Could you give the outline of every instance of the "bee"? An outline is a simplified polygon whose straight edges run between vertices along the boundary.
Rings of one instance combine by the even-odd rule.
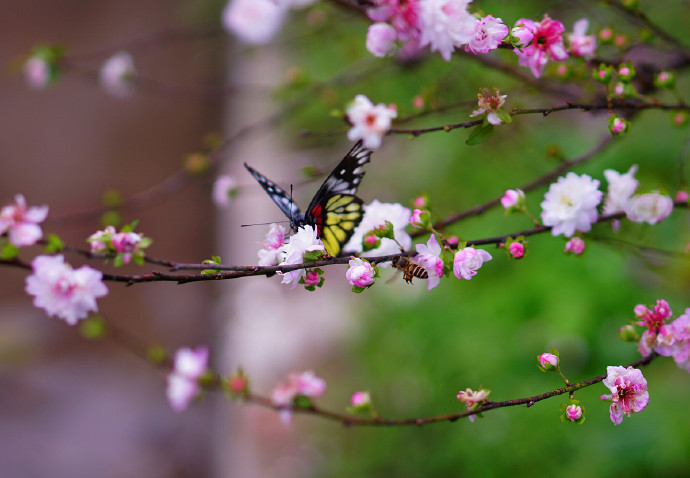
[[[403,272],[403,278],[408,284],[412,284],[413,277],[416,277],[420,279],[428,279],[428,272],[421,266],[415,263],[406,256],[397,256],[392,261],[392,266]]]

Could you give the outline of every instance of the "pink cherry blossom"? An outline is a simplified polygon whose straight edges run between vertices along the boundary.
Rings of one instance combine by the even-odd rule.
[[[136,73],[133,58],[129,53],[123,52],[119,52],[109,58],[102,66],[99,72],[100,83],[104,90],[109,94],[115,97],[123,98],[129,96],[134,90],[133,78]]]
[[[520,203],[525,201],[525,195],[523,191],[519,189],[510,189],[505,191],[504,195],[500,200],[502,205],[506,210],[510,210],[519,207]]]
[[[473,36],[464,49],[475,54],[482,53],[488,53],[492,50],[498,48],[502,41],[509,33],[509,28],[503,23],[501,19],[489,15],[480,19],[475,25]]]
[[[492,259],[491,255],[487,251],[480,249],[475,249],[471,247],[467,247],[459,250],[455,253],[453,269],[455,276],[459,279],[471,280],[471,278],[477,274],[477,270],[486,262]]]
[[[170,404],[175,412],[180,412],[185,410],[191,401],[198,395],[200,388],[198,381],[206,370],[208,361],[208,347],[201,346],[194,350],[187,348],[181,348],[175,353],[174,367],[167,377],[167,397]]]
[[[612,135],[617,135],[622,134],[627,132],[629,128],[629,122],[619,117],[614,117],[611,121],[609,128]]]
[[[581,255],[584,251],[586,246],[585,242],[582,238],[578,237],[574,237],[568,241],[565,246],[564,251],[566,253],[571,253],[575,255]]]
[[[685,313],[666,326],[661,328],[658,335],[656,347],[653,349],[659,354],[665,356],[672,356],[679,367],[686,369],[690,372],[690,308],[687,308]]]
[[[250,44],[266,44],[271,41],[281,27],[285,17],[287,9],[279,2],[271,0],[229,0],[222,14],[222,22],[225,29],[237,36],[240,41]]]
[[[363,256],[375,256],[395,254],[400,252],[400,248],[409,249],[412,244],[412,240],[406,228],[409,223],[412,213],[410,209],[397,203],[385,203],[375,200],[368,204],[364,205],[364,216],[359,225],[355,229],[351,238],[343,248],[344,253],[359,253]],[[387,221],[392,222],[395,241],[388,238],[381,238],[380,247],[363,252],[362,243],[366,234],[382,225]]]
[[[520,51],[517,47],[514,51],[520,58],[519,64],[530,68],[533,75],[538,78],[540,77],[546,64],[549,60],[562,61],[568,58],[568,54],[564,46],[562,37],[565,30],[562,22],[550,19],[548,15],[545,15],[543,20],[539,23],[524,18],[517,21],[516,24],[521,25],[533,34],[533,41],[529,46],[525,47]]]
[[[89,243],[91,252],[94,253],[104,253],[108,251],[110,247],[112,238],[117,232],[114,226],[107,226],[102,230],[100,230],[94,233],[87,238],[87,242]]]
[[[130,262],[132,254],[137,251],[138,246],[142,239],[142,235],[132,232],[120,232],[113,235],[111,241],[115,251],[123,254],[123,261],[126,265]]]
[[[214,183],[212,195],[214,204],[220,208],[225,208],[229,206],[232,198],[237,193],[237,183],[233,176],[225,175],[219,175]]]
[[[304,255],[306,252],[325,251],[324,245],[318,237],[317,232],[311,225],[306,225],[298,229],[297,233],[291,236],[289,242],[281,247],[280,254],[282,259],[279,265],[289,265],[302,264],[304,261]],[[305,269],[297,269],[289,272],[278,272],[282,277],[281,283],[289,285],[291,289],[296,287],[300,279],[306,275]]]
[[[426,212],[420,209],[414,209],[410,218],[409,223],[413,228],[420,228],[424,226],[424,222],[421,217],[421,214]]]
[[[681,190],[680,190],[676,193],[675,200],[677,202],[687,202],[690,197],[690,196],[687,191]]]
[[[315,375],[313,371],[307,371],[300,373],[290,373],[287,377],[287,379],[274,388],[271,394],[271,401],[275,405],[284,409],[281,412],[281,419],[285,424],[289,424],[291,418],[290,409],[296,397],[301,396],[311,398],[318,398],[324,393],[327,387],[326,381]]]
[[[313,270],[307,270],[304,278],[304,282],[305,286],[316,286],[320,283],[321,279],[321,278],[317,271]]]
[[[353,408],[360,409],[369,407],[371,404],[371,398],[369,393],[365,391],[357,391],[351,396],[350,400],[350,404]]]
[[[370,149],[376,149],[380,147],[382,138],[391,128],[392,121],[397,115],[397,108],[393,105],[387,106],[381,103],[375,106],[365,95],[357,95],[352,103],[346,111],[348,120],[352,126],[347,135],[348,139],[352,141],[363,140],[364,147]]]
[[[376,57],[384,57],[389,55],[394,51],[397,34],[395,28],[386,23],[376,23],[369,26],[366,39],[366,49]]]
[[[570,39],[569,52],[574,56],[589,58],[593,57],[596,46],[596,35],[585,35],[589,25],[588,19],[584,18],[574,23],[573,33],[569,35]]]
[[[0,211],[0,234],[8,233],[9,242],[17,247],[22,247],[29,246],[34,244],[43,237],[42,229],[38,224],[44,221],[47,216],[49,208],[46,205],[38,207],[27,207],[26,200],[22,194],[16,195],[14,204],[4,206]]]
[[[26,80],[30,88],[37,90],[43,89],[49,84],[51,77],[51,70],[50,66],[45,59],[39,56],[31,56],[24,64],[23,69]]]
[[[349,267],[346,273],[346,278],[349,284],[354,287],[365,288],[371,285],[375,282],[375,277],[376,271],[370,263],[360,258],[354,258],[354,257],[349,260]]]
[[[621,423],[624,415],[630,416],[631,413],[640,412],[646,407],[649,401],[649,397],[646,380],[643,376],[641,371],[630,366],[626,368],[621,366],[607,366],[607,377],[603,380],[603,384],[609,388],[612,394],[600,396],[602,400],[608,399],[612,400],[610,407],[610,419],[616,425]]]
[[[506,95],[500,95],[500,91],[496,89],[492,95],[487,88],[480,93],[478,95],[478,109],[473,111],[470,116],[474,117],[482,114],[487,113],[487,121],[493,125],[500,125],[502,122],[501,118],[495,113],[501,109],[505,102]]]
[[[529,43],[533,41],[534,35],[530,25],[530,28],[529,28],[523,24],[518,23],[511,31],[511,36],[517,39],[514,44],[517,47],[522,48],[526,47]]]
[[[281,260],[281,249],[287,233],[285,227],[274,223],[270,227],[265,239],[261,244],[264,248],[259,250],[257,254],[259,259],[258,265],[262,266],[273,266],[279,264]]]
[[[608,169],[604,171],[604,175],[608,183],[608,190],[603,210],[604,214],[611,214],[623,211],[630,198],[634,193],[638,186],[638,182],[634,177],[637,170],[637,165],[633,165],[626,173],[622,174],[612,169]]]
[[[486,401],[491,392],[485,389],[482,389],[475,391],[469,388],[463,391],[459,391],[456,396],[457,400],[465,404],[468,411],[478,407]],[[475,413],[469,416],[469,422],[474,422],[476,418]]]
[[[433,233],[425,244],[416,244],[415,246],[417,253],[415,259],[428,273],[427,285],[429,290],[433,289],[440,283],[440,279],[444,274],[444,263],[440,256],[443,251],[437,240]]]
[[[399,41],[404,42],[417,39],[420,35],[418,21],[419,4],[423,0],[373,0],[374,6],[367,9],[367,14],[372,21],[389,23],[395,30]]]
[[[673,210],[673,201],[669,196],[656,193],[645,194],[633,196],[626,204],[624,209],[627,217],[631,221],[640,223],[645,222],[652,225],[657,223],[669,216]]]
[[[452,53],[455,49],[470,42],[473,38],[475,33],[475,25],[479,21],[467,11],[468,5],[473,0],[427,0],[420,2],[419,17],[421,35],[419,41],[421,47],[429,46],[431,51],[438,51],[444,60],[449,61]]]
[[[552,184],[544,197],[544,201],[541,203],[542,211],[541,215],[544,225],[552,227],[552,236],[563,234],[567,237],[571,237],[576,231],[585,232],[591,231],[591,225],[598,219],[597,207],[602,197],[602,192],[598,190],[599,182],[586,175],[579,176],[570,171],[565,177],[558,178],[557,182]]]
[[[96,299],[108,295],[108,289],[102,281],[102,273],[85,265],[75,270],[70,265],[66,264],[62,255],[52,256],[43,256],[35,257],[32,263],[33,274],[27,277],[25,291],[34,297],[33,303],[36,307],[44,309],[50,316],[56,316],[63,319],[70,325],[75,325],[79,320],[87,317],[89,312],[98,310]]]
[[[581,406],[573,404],[570,404],[566,409],[566,417],[572,421],[576,421],[579,420],[582,416],[583,412]]]

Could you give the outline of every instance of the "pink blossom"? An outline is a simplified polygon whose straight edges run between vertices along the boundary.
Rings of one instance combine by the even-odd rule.
[[[376,23],[369,26],[366,39],[366,49],[376,57],[384,57],[389,55],[394,51],[397,34],[395,29],[387,23]]]
[[[402,42],[407,42],[410,40],[416,40],[419,36],[418,16],[420,0],[376,0],[373,7],[367,9],[367,14],[372,21],[381,22],[388,22],[396,31],[398,39]]]
[[[409,249],[412,244],[412,239],[406,229],[412,214],[411,210],[397,203],[381,203],[377,199],[368,204],[364,205],[364,216],[360,224],[356,227],[352,236],[342,250],[348,253],[359,253],[363,256],[375,256],[395,254],[400,252],[400,248]],[[379,247],[363,252],[362,243],[366,234],[382,225],[387,221],[392,223],[395,240],[387,238],[381,238]]]
[[[375,277],[376,271],[370,263],[360,258],[352,257],[349,261],[349,267],[346,273],[346,278],[349,284],[354,287],[365,288],[371,285],[375,282]]]
[[[579,420],[582,416],[583,412],[581,406],[573,404],[570,404],[566,409],[566,417],[572,421],[576,421]]]
[[[687,202],[690,197],[690,196],[687,191],[681,190],[676,193],[675,200],[677,202]]]
[[[477,270],[482,267],[483,263],[491,260],[492,258],[490,254],[486,251],[481,249],[475,249],[471,247],[467,247],[459,250],[455,253],[453,269],[455,276],[459,279],[471,280],[472,277],[477,274]]]
[[[499,125],[502,123],[502,119],[496,113],[501,109],[505,102],[506,95],[500,95],[500,91],[496,89],[492,95],[487,89],[485,89],[480,93],[478,95],[478,109],[473,111],[470,116],[474,117],[482,114],[487,113],[487,121],[493,125]]]
[[[607,366],[607,377],[603,380],[603,384],[611,391],[611,395],[601,395],[602,400],[608,399],[612,400],[610,408],[610,419],[616,425],[621,423],[624,415],[630,416],[631,413],[640,412],[646,407],[649,401],[649,395],[647,389],[647,383],[641,371],[630,366],[626,368],[621,366]]]
[[[422,244],[416,244],[415,246],[417,253],[415,259],[428,273],[427,285],[429,290],[433,289],[440,283],[440,279],[444,274],[444,263],[440,256],[442,252],[442,249],[433,233],[428,240],[426,245]]]
[[[234,197],[237,192],[237,182],[232,176],[226,175],[219,175],[214,183],[212,195],[214,204],[220,208],[225,208],[229,206],[232,198]]]
[[[275,224],[271,224],[270,229],[266,236],[265,240],[260,244],[264,247],[257,252],[259,260],[258,264],[261,266],[273,266],[279,264],[281,260],[281,248],[285,239],[287,232],[284,226]]]
[[[504,195],[501,199],[501,203],[504,208],[508,210],[519,208],[521,202],[524,202],[525,198],[525,195],[523,191],[519,189],[510,189],[505,191]]]
[[[124,52],[119,52],[109,58],[102,66],[99,72],[99,76],[101,85],[107,93],[113,96],[121,98],[128,96],[133,92],[134,87],[133,78],[136,73],[132,56],[128,53]]]
[[[546,352],[539,355],[538,360],[542,368],[549,370],[550,369],[555,369],[559,364],[559,360],[557,356],[551,353]]]
[[[673,210],[673,200],[668,196],[657,193],[648,193],[645,194],[633,196],[626,204],[624,209],[627,217],[631,221],[640,223],[645,222],[652,225],[657,223],[669,216]]]
[[[142,239],[142,235],[132,232],[120,232],[113,235],[111,241],[115,251],[123,254],[123,262],[127,265],[130,261],[132,254],[137,251],[138,246]]]
[[[90,251],[93,253],[104,253],[108,251],[110,247],[111,243],[111,239],[116,232],[117,232],[114,226],[106,226],[105,229],[97,231],[88,237],[87,240],[90,246]]]
[[[532,29],[527,27],[523,24],[518,23],[511,31],[511,36],[517,39],[514,44],[517,47],[522,48],[526,47],[529,43],[533,41],[534,35]]]
[[[301,373],[290,373],[286,379],[273,389],[271,396],[272,403],[277,406],[283,408],[281,412],[281,420],[288,425],[290,421],[290,409],[296,397],[301,396],[311,398],[318,398],[325,392],[327,385],[324,380],[315,375],[313,371],[306,371]]]
[[[208,359],[208,348],[204,346],[200,346],[195,350],[188,348],[181,348],[175,353],[174,367],[167,377],[167,397],[170,404],[175,412],[180,412],[185,410],[191,401],[198,395],[200,388],[198,381],[205,371],[207,367]]]
[[[573,32],[570,36],[570,42],[569,51],[574,56],[589,58],[593,56],[596,46],[596,35],[585,35],[589,25],[588,19],[584,18],[574,23]]]
[[[428,199],[424,196],[419,196],[414,199],[414,207],[417,208],[427,208],[428,206]]]
[[[420,228],[424,226],[424,222],[421,217],[421,215],[426,211],[424,211],[420,209],[414,209],[410,218],[409,223],[413,228]]]
[[[489,15],[479,20],[475,25],[474,34],[472,38],[464,49],[475,54],[482,53],[486,53],[499,47],[502,41],[509,34],[509,28],[503,23],[501,19]]]
[[[672,356],[679,367],[684,368],[690,372],[690,307],[685,312],[685,313],[666,326],[661,328],[657,338],[657,343],[655,349],[656,352],[664,356]]]
[[[515,242],[511,242],[508,248],[508,251],[513,258],[519,259],[523,257],[524,255],[525,249],[524,244],[518,241],[513,241]]]
[[[29,246],[34,244],[43,237],[42,229],[38,224],[44,221],[47,216],[49,208],[46,205],[38,207],[27,207],[26,200],[22,194],[16,195],[14,204],[4,206],[0,211],[0,234],[8,233],[10,243],[17,247],[22,247]]]
[[[584,251],[586,246],[585,242],[582,238],[578,237],[574,237],[568,241],[565,246],[564,253],[571,253],[575,255],[581,255]]]
[[[363,140],[364,147],[370,149],[377,149],[381,144],[382,137],[390,130],[392,121],[397,115],[397,108],[393,105],[387,106],[381,103],[375,106],[365,95],[357,95],[354,101],[347,109],[347,117],[352,126],[347,135],[348,139],[352,141]]]
[[[350,401],[351,406],[356,409],[360,409],[367,408],[371,406],[371,398],[369,393],[365,391],[357,391],[351,396]]]
[[[44,255],[35,257],[32,263],[33,274],[27,277],[25,291],[34,297],[33,303],[36,307],[44,309],[50,316],[56,316],[63,319],[70,325],[75,325],[79,319],[86,318],[90,311],[98,311],[96,299],[107,295],[108,289],[102,281],[102,273],[85,265],[75,270],[65,263],[63,255],[51,256]]]
[[[629,122],[619,117],[613,117],[611,121],[609,128],[612,135],[616,135],[626,133],[629,128]]]
[[[485,389],[481,389],[477,391],[468,388],[463,391],[459,391],[456,396],[457,400],[463,403],[465,403],[467,410],[472,410],[485,403],[489,396],[491,392]],[[469,415],[469,421],[473,423],[476,418],[476,414]]]
[[[297,233],[291,236],[289,242],[283,245],[280,252],[282,260],[279,265],[289,265],[302,264],[304,261],[304,255],[306,252],[325,251],[324,245],[318,237],[317,232],[311,225],[306,225],[298,229]],[[288,272],[277,272],[283,277],[281,283],[290,285],[291,290],[298,284],[300,279],[306,274],[304,269],[298,269]]]
[[[30,88],[38,90],[44,89],[49,84],[51,77],[51,67],[45,59],[39,56],[31,56],[24,64],[23,70],[27,82]]]
[[[633,165],[624,175],[616,171],[611,169],[604,170],[604,175],[608,183],[608,191],[603,210],[604,214],[611,214],[623,211],[630,198],[634,193],[638,186],[638,182],[634,177],[637,170],[637,165]]]
[[[269,0],[230,0],[223,11],[222,22],[225,29],[238,37],[240,41],[250,44],[266,44],[271,41],[281,27],[285,17],[286,9],[280,2]]]
[[[304,282],[305,286],[316,286],[320,283],[321,279],[321,278],[317,271],[313,270],[308,270],[305,275]]]
[[[438,51],[444,60],[449,61],[451,54],[456,48],[468,43],[473,39],[476,25],[478,21],[467,10],[469,4],[473,0],[426,0],[420,3],[419,18],[421,35],[419,41],[421,47],[429,46],[432,51]]]
[[[530,68],[533,75],[538,78],[540,77],[546,64],[549,60],[562,61],[568,58],[568,54],[564,46],[562,36],[565,30],[563,24],[559,21],[550,19],[548,15],[544,15],[544,19],[539,23],[524,18],[517,21],[516,24],[528,29],[533,35],[533,39],[532,43],[521,51],[517,47],[514,51],[520,58],[519,64]]]

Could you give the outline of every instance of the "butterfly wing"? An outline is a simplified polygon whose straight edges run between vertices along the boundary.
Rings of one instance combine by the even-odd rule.
[[[302,220],[303,216],[296,204],[292,200],[290,196],[279,186],[245,163],[244,166],[257,181],[273,201],[290,220],[292,228],[299,224]]]
[[[339,255],[343,245],[350,239],[356,226],[360,223],[363,216],[363,201],[355,195],[360,182],[364,174],[363,165],[370,161],[371,151],[364,149],[360,141],[353,147],[322,184],[310,203],[305,213],[305,222],[314,226],[323,242],[326,250],[329,254],[335,257]]]

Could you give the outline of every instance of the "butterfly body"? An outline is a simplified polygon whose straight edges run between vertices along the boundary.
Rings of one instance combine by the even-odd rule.
[[[361,167],[370,160],[371,151],[364,149],[359,141],[347,154],[330,174],[313,197],[306,210],[303,214],[286,191],[246,164],[247,169],[281,210],[289,218],[291,228],[296,232],[298,228],[308,225],[314,227],[324,244],[327,253],[335,257],[339,255],[344,244],[349,240],[356,226],[360,223],[363,216],[363,201],[355,195],[364,173]]]

